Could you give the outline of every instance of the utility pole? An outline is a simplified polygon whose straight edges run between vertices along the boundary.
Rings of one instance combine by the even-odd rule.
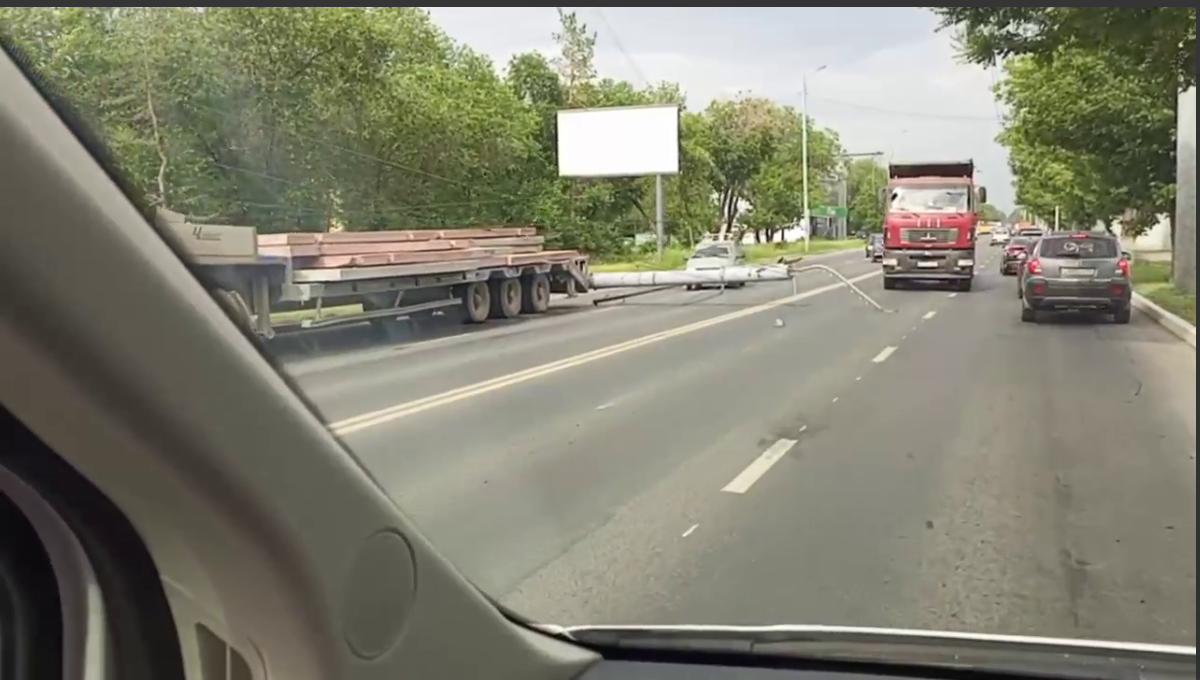
[[[809,187],[808,132],[809,123],[807,99],[808,95],[807,80],[809,74],[804,74],[802,78],[801,104],[802,124],[802,136],[801,143],[803,220],[804,236],[804,248],[805,252],[809,251],[812,230]],[[814,75],[825,69],[825,64],[812,71]]]

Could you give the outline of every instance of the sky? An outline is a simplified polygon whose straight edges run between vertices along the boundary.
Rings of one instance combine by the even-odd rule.
[[[918,8],[582,8],[569,8],[597,35],[596,66],[601,75],[644,85],[661,81],[679,82],[687,94],[689,109],[700,109],[710,101],[748,93],[799,107],[804,80],[808,82],[808,111],[819,126],[835,129],[848,153],[878,152],[897,161],[974,158],[980,183],[988,188],[989,201],[1007,212],[1015,205],[1006,151],[993,140],[1000,130],[999,111],[991,90],[1000,73],[957,61],[950,34],[934,32],[938,20],[930,11]],[[513,54],[534,50],[556,54],[552,36],[559,28],[556,8],[426,8],[440,27],[454,39],[488,55],[502,68]]]

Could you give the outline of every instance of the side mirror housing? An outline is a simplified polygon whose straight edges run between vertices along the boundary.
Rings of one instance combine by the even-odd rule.
[[[1121,256],[1121,258],[1125,260],[1130,261],[1134,258],[1133,257],[1131,253],[1127,251],[1122,251]]]
[[[977,188],[978,195],[978,199],[980,204],[987,203],[988,199],[988,195],[986,187],[982,186]]]

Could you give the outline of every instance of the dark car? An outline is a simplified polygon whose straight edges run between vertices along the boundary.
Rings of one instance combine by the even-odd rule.
[[[1040,311],[1084,310],[1104,312],[1111,315],[1114,323],[1125,324],[1130,321],[1132,288],[1130,277],[1130,262],[1128,254],[1121,251],[1119,241],[1112,235],[1094,232],[1053,232],[1041,238],[1022,262],[1018,276],[1021,301],[1021,319],[1025,322],[1035,322]]]
[[[1000,273],[1005,276],[1009,276],[1017,274],[1020,267],[1021,258],[1028,254],[1034,243],[1029,237],[1012,237],[1005,246],[1000,263]]]
[[[884,250],[883,234],[874,233],[867,236],[865,247],[865,257],[875,262],[883,260]]]

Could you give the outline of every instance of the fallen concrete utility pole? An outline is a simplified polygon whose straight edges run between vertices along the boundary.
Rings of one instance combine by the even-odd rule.
[[[631,272],[595,272],[590,275],[592,289],[671,286],[735,284],[759,281],[787,281],[793,276],[786,265],[769,265],[767,266],[739,266],[708,270],[674,270]]]

